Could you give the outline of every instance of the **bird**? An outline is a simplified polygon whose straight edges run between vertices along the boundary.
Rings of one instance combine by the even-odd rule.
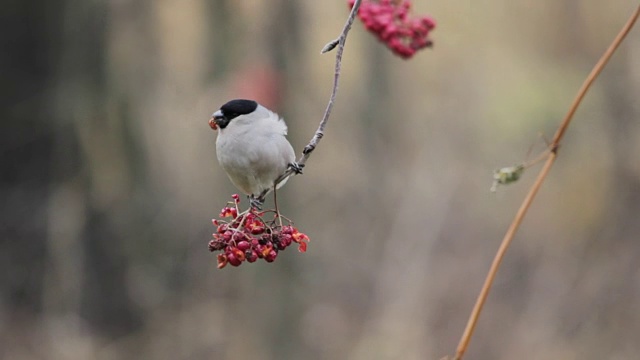
[[[245,99],[235,99],[227,102],[212,114],[209,124],[213,129],[218,131],[216,142],[216,153],[219,163],[235,186],[249,197],[251,207],[261,209],[267,194],[272,190],[277,190],[287,182],[288,176],[276,184],[277,180],[290,168],[293,173],[301,174],[303,165],[296,163],[294,149],[286,137],[287,133],[287,126],[283,119],[277,114],[253,100]]]

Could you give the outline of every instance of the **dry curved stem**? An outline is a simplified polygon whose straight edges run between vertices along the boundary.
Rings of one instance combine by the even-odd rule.
[[[331,41],[322,49],[321,53],[326,53],[337,47],[333,86],[331,95],[323,116],[316,131],[308,144],[304,148],[300,157],[297,161],[297,165],[302,169],[311,154],[315,149],[324,135],[324,131],[332,110],[336,98],[341,71],[341,67],[342,57],[347,37],[359,8],[362,0],[356,0],[340,35],[337,39]],[[285,179],[296,173],[294,167],[289,167],[285,173],[278,177],[275,182],[276,186]]]
[[[463,334],[458,345],[454,360],[461,360],[467,349],[483,307],[499,267],[504,256],[528,210],[557,157],[560,143],[578,107],[592,84],[606,65],[613,54],[632,28],[640,14],[640,5],[634,12],[585,80],[570,108],[556,132],[550,146],[546,161],[538,176],[521,205],[505,235],[492,263],[484,284],[477,299]]]

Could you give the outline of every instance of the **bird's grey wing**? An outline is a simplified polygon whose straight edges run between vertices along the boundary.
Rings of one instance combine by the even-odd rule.
[[[256,176],[261,177],[272,186],[276,178],[286,171],[289,163],[295,161],[295,153],[291,145],[283,135],[277,134],[273,134],[260,140],[263,144],[256,144],[257,150],[253,151],[249,157],[253,167],[257,172]]]

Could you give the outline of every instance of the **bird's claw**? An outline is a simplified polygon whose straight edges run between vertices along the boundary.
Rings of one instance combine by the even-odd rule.
[[[256,197],[255,198],[252,194],[249,198],[249,200],[251,208],[258,210],[262,210],[262,207],[264,202],[264,198]]]
[[[305,165],[303,164],[299,164],[295,162],[291,163],[289,163],[288,166],[295,174],[303,174],[302,168],[303,169]]]

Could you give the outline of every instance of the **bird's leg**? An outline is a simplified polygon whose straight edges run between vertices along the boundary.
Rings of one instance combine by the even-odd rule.
[[[277,186],[274,185],[274,189],[273,187],[274,193],[274,201],[276,216],[278,219],[280,227],[281,230],[282,228],[282,219],[279,212],[277,198]]]
[[[253,194],[249,196],[249,200],[251,208],[258,210],[262,210],[262,206],[264,202],[264,198],[263,196],[255,197]]]
[[[297,162],[293,162],[288,164],[288,168],[289,168],[296,174],[303,174],[302,168],[303,169],[305,165],[303,164],[298,164]]]

